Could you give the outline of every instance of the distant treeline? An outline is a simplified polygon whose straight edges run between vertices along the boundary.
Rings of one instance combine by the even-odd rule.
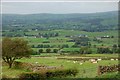
[[[3,14],[2,17],[2,22],[3,30],[13,30],[11,31],[22,30],[27,31],[28,29],[35,30],[51,30],[58,29],[75,30],[81,30],[90,32],[94,32],[99,31],[99,32],[107,30],[114,30],[118,29],[118,12],[116,11],[112,11],[110,12],[97,13],[85,14],[39,14],[23,15],[7,14]]]

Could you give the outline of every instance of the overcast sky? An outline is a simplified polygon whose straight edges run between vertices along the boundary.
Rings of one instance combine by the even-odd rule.
[[[118,2],[120,0],[2,0],[0,1],[5,1],[9,2],[14,1],[20,1],[18,2],[23,1],[117,1]]]
[[[3,0],[2,5],[2,13],[8,14],[6,13],[15,14],[29,14],[44,13],[52,13],[59,14],[74,13],[92,13],[99,12],[114,11],[118,10],[118,4],[117,0],[114,0],[115,1],[117,2],[111,2],[112,0],[109,2],[106,0],[108,2],[101,2],[103,1],[98,2],[94,1],[95,2],[24,2],[21,0],[23,2],[10,2],[11,1],[9,0]],[[32,1],[34,0],[30,0],[28,1]],[[8,2],[4,2],[6,1],[10,1]],[[14,0],[17,1],[19,0]],[[28,0],[23,0],[26,1]]]

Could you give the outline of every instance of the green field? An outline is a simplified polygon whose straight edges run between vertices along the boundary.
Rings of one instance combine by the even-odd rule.
[[[93,78],[97,76],[98,76],[97,71],[98,65],[111,65],[118,64],[118,61],[114,60],[114,61],[109,60],[105,60],[99,61],[99,62],[95,64],[90,62],[91,61],[84,61],[86,62],[81,61],[77,61],[75,64],[73,60],[58,59],[56,59],[61,57],[68,58],[81,58],[85,56],[79,57],[81,56],[71,56],[73,57],[69,56],[63,56],[52,54],[51,55],[47,54],[45,56],[45,53],[43,58],[42,56],[44,55],[41,55],[41,57],[31,57],[30,59],[24,58],[16,61],[31,63],[36,64],[36,62],[39,62],[37,63],[41,65],[54,66],[59,66],[63,65],[63,66],[65,69],[76,68],[80,71],[79,72],[76,77],[77,78],[87,78],[85,77]],[[23,69],[17,69],[11,68],[13,69],[8,69],[8,66],[3,66],[3,74],[4,76],[13,77],[18,77],[18,75],[24,72],[29,72]],[[92,56],[96,57],[100,56],[103,57],[107,56],[110,57],[115,57],[118,55],[108,55],[110,56],[106,55],[98,54],[96,55],[85,55],[87,56],[91,56],[90,58],[92,58]],[[83,63],[82,65],[79,63]],[[44,57],[47,56],[48,55],[48,57]]]
[[[93,49],[93,53],[97,52],[96,51],[94,47],[94,45],[99,46],[103,45],[105,46],[112,47],[114,43],[115,44],[118,44],[118,31],[112,31],[96,32],[88,32],[82,31],[66,30],[53,30],[49,31],[37,31],[23,32],[30,35],[34,35],[32,34],[37,35],[39,33],[52,33],[50,32],[56,33],[54,32],[59,33],[59,36],[57,37],[52,37],[48,38],[48,39],[43,37],[43,38],[27,37],[20,37],[18,38],[23,38],[29,42],[29,45],[33,45],[36,46],[40,45],[40,44],[53,46],[55,48],[59,48],[59,46],[66,45],[66,44],[70,47],[66,49],[67,48],[63,48],[64,51],[73,51],[71,50],[76,51],[80,50],[77,48],[76,49],[71,47],[76,43],[72,42],[66,42],[71,39],[68,37],[64,37],[67,36],[72,36],[76,35],[83,34],[87,35],[90,40],[92,51]],[[95,41],[93,41],[93,39],[94,37],[107,36],[105,35],[114,36],[114,38],[106,38],[102,39],[102,41],[103,42],[99,43]],[[3,34],[9,34],[9,32],[3,32]],[[33,49],[36,51],[37,51],[41,48],[35,48],[37,49]],[[45,41],[49,41],[49,43],[42,43]]]
[[[68,30],[54,30],[50,31],[35,31],[25,32],[26,34],[33,35],[33,34],[36,35],[39,33],[46,33],[55,32],[59,33],[59,36],[57,37],[42,38],[28,37],[19,37],[17,38],[22,38],[28,41],[28,42],[30,46],[34,45],[35,47],[36,48],[31,48],[38,53],[39,49],[43,49],[43,53],[35,55],[31,55],[33,56],[29,59],[25,58],[15,61],[31,63],[35,64],[35,62],[39,62],[37,63],[41,65],[54,66],[59,66],[64,65],[62,66],[66,69],[75,68],[77,68],[79,72],[75,78],[92,78],[99,77],[97,73],[98,66],[101,65],[111,65],[118,64],[118,61],[116,60],[111,61],[110,58],[118,58],[118,54],[100,54],[96,53],[97,49],[95,48],[94,47],[95,44],[97,48],[98,47],[102,45],[107,46],[111,48],[113,45],[114,44],[118,44],[118,33],[117,31],[113,31],[97,32],[91,32]],[[88,36],[90,40],[91,44],[91,48],[93,52],[92,54],[82,54],[84,55],[79,54],[75,54],[67,55],[70,53],[74,53],[74,51],[80,51],[80,47],[74,48],[75,47],[71,47],[76,43],[74,42],[67,42],[67,41],[72,39],[64,36],[71,36],[78,35],[80,34],[84,34]],[[27,70],[21,69],[16,69],[14,68],[10,69],[9,70],[7,65],[3,65],[2,69],[3,71],[3,76],[13,78],[18,77],[21,73],[28,72]],[[104,59],[95,64],[92,63],[88,60],[84,62],[85,61],[80,60],[76,60],[76,61],[74,64],[75,59],[80,59],[82,58],[107,58],[110,60],[104,60]],[[93,38],[96,37],[103,36],[107,36],[105,35],[114,36],[114,38],[108,38],[102,39],[102,42],[100,43],[93,41]],[[61,54],[52,52],[54,48],[55,49],[59,49],[60,47],[58,46],[66,45],[66,44],[70,47],[66,48],[62,48],[62,51],[66,52],[62,55]],[[46,49],[49,49],[47,48],[37,48],[38,44],[39,46],[40,44],[53,46],[55,47],[50,47],[51,51],[50,53],[46,53]],[[4,34],[9,34],[9,32],[4,32]],[[49,43],[44,43],[44,41],[49,41]],[[12,37],[15,38],[17,37]],[[23,33],[22,31],[21,33]],[[70,78],[72,78],[71,76]],[[13,33],[14,35],[14,32]],[[84,64],[81,64],[82,63]]]

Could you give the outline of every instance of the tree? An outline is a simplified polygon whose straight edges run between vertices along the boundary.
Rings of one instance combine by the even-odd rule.
[[[69,48],[69,45],[68,44],[64,44],[63,43],[62,48]]]
[[[74,47],[87,46],[88,46],[89,41],[88,43],[89,39],[88,37],[76,37],[72,39],[75,40],[75,43],[73,47]]]
[[[51,49],[47,48],[49,49],[46,49],[46,52],[49,53],[51,52]]]
[[[103,47],[98,47],[97,49],[97,53],[112,53],[112,52],[109,47],[101,46]]]
[[[83,47],[80,48],[80,54],[91,54],[92,52],[92,50],[88,47],[83,46]]]
[[[30,57],[30,55],[32,51],[32,49],[28,46],[28,42],[22,39],[15,38],[15,39],[8,38],[4,38],[2,42],[2,58],[9,66],[9,68],[11,68],[13,63],[16,59],[21,59],[23,57]]]
[[[56,53],[58,52],[58,49],[53,49],[53,52]]]
[[[117,47],[118,48],[116,44],[115,43],[112,47],[113,54],[114,53],[118,52],[117,51]]]
[[[35,48],[35,45],[30,46],[33,48]]]
[[[43,49],[39,49],[39,53],[42,53],[43,51]]]
[[[43,48],[43,44],[40,44],[36,47],[39,48]]]

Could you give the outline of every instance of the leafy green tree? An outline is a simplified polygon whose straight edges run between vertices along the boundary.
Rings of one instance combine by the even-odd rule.
[[[56,53],[58,52],[58,49],[53,49],[53,52]]]
[[[51,52],[51,49],[47,48],[49,49],[46,49],[46,52],[49,53]]]
[[[31,45],[32,48],[35,48],[35,45]]]
[[[118,48],[116,44],[115,43],[112,47],[113,54],[114,53],[116,53],[118,49],[116,48]]]
[[[68,44],[64,44],[63,43],[62,48],[69,48],[69,45]]]
[[[88,46],[89,42],[88,43],[89,39],[88,37],[77,37],[73,39],[75,40],[75,42],[74,47],[87,46]]]
[[[15,38],[15,39],[8,38],[4,38],[2,42],[2,58],[9,66],[9,68],[11,68],[13,63],[16,59],[21,59],[23,57],[30,57],[31,53],[32,53],[32,49],[28,46],[28,42],[22,39]]]
[[[39,49],[39,53],[42,53],[43,51],[43,49]]]
[[[39,48],[43,48],[43,44],[40,44],[36,47]]]
[[[97,53],[111,53],[113,52],[109,49],[111,48],[106,47],[102,46],[104,47],[98,47],[97,49]]]
[[[92,52],[92,50],[88,47],[83,46],[83,47],[80,48],[80,54],[91,54]]]

